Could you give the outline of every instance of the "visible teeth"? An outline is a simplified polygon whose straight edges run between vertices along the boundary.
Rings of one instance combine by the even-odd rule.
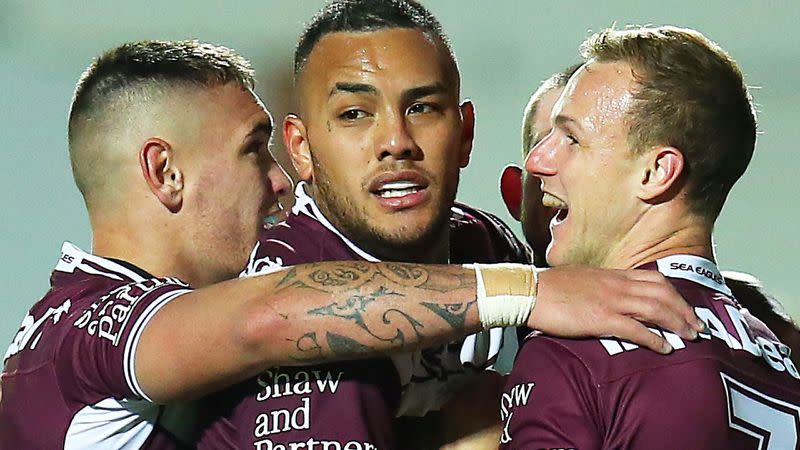
[[[417,184],[407,181],[394,181],[396,182],[391,182],[384,184],[381,188],[381,190],[395,190],[406,189],[410,188],[417,187]]]
[[[568,208],[567,204],[558,198],[548,193],[544,193],[543,196],[542,202],[544,206],[561,209],[564,209]]]
[[[400,189],[384,190],[380,191],[379,195],[383,198],[394,198],[412,194],[419,191],[419,189],[415,187],[407,189]]]

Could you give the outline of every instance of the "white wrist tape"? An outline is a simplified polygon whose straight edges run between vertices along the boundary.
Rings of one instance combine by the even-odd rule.
[[[503,264],[467,264],[463,267],[474,269],[476,276],[478,313],[484,329],[511,326],[525,326],[535,304],[538,279],[537,269],[531,265],[505,263]]]

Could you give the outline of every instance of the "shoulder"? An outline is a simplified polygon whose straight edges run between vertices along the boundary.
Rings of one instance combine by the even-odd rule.
[[[451,237],[451,259],[455,262],[506,262],[529,263],[532,259],[532,254],[528,246],[518,239],[508,225],[492,213],[461,203],[456,203],[451,209],[450,221]]]
[[[252,251],[245,268],[239,276],[251,276],[273,272],[288,266],[331,259],[358,259],[356,258],[342,258],[342,254],[348,254],[345,244],[333,233],[316,220],[301,213],[297,214],[292,213],[287,220],[269,229],[263,229],[259,234],[258,241]]]
[[[553,373],[557,372],[563,375],[566,370],[575,375],[595,381],[594,371],[599,359],[595,356],[601,350],[596,339],[562,339],[534,332],[527,336],[521,344],[514,366],[514,371],[539,371],[546,370]]]

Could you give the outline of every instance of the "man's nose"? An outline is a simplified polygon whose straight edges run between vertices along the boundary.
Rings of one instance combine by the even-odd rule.
[[[525,168],[528,173],[541,177],[554,175],[556,172],[555,157],[555,153],[557,149],[557,138],[552,131],[539,142],[531,149],[525,161]]]
[[[379,125],[378,140],[376,147],[376,157],[380,160],[390,157],[397,159],[422,159],[422,151],[415,141],[409,129],[407,120],[404,114],[396,113],[385,116]]]

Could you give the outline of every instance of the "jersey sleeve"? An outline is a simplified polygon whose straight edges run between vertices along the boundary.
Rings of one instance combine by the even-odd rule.
[[[191,290],[185,282],[172,278],[154,278],[120,286],[106,293],[69,319],[73,322],[65,333],[56,355],[57,373],[69,373],[75,376],[60,380],[63,394],[80,398],[107,396],[117,398],[150,400],[139,384],[136,376],[135,355],[140,338],[145,327],[163,306]]]
[[[571,352],[555,341],[545,337],[534,337],[525,342],[520,351],[501,398],[501,416],[503,427],[501,437],[501,449],[551,449],[574,448],[584,450],[601,449],[604,433],[598,395],[590,373],[584,364]]]

